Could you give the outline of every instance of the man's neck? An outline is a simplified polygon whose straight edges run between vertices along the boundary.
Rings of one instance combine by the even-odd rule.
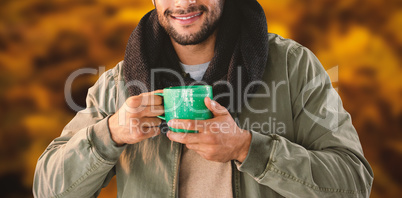
[[[184,46],[177,43],[172,39],[172,43],[175,50],[181,62],[186,65],[197,65],[201,64],[206,63],[212,60],[214,53],[216,38],[216,30],[208,39],[201,43],[196,45],[188,45]]]

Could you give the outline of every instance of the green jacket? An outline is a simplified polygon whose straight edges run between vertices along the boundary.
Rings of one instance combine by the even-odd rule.
[[[239,113],[233,116],[242,128],[251,131],[252,137],[248,155],[242,164],[232,161],[233,172],[232,179],[234,197],[369,197],[373,179],[373,172],[363,153],[358,136],[351,122],[350,115],[343,109],[340,97],[332,87],[328,76],[320,63],[311,51],[291,40],[284,39],[274,34],[269,34],[270,47],[268,61],[263,80],[269,86],[260,86],[257,96],[249,98],[245,108]],[[108,117],[118,110],[128,96],[123,85],[122,62],[115,67],[104,73],[94,86],[89,89],[87,99],[87,108],[79,112],[64,129],[60,137],[56,138],[39,158],[35,172],[33,192],[35,197],[97,197],[102,187],[106,186],[115,174],[117,178],[118,197],[178,197],[178,173],[182,145],[171,141],[163,134],[139,144],[119,147],[112,141],[107,124]],[[150,160],[141,154],[146,151],[155,153]]]

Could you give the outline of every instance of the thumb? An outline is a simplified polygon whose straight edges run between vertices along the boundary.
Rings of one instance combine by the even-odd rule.
[[[212,100],[208,97],[205,97],[204,101],[207,108],[213,113],[214,117],[225,115],[229,114],[228,110],[224,107],[222,106],[217,102]]]

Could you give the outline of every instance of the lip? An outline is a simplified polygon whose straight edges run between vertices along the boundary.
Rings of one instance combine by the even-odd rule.
[[[195,22],[196,21],[203,15],[203,12],[198,12],[196,13],[191,13],[183,15],[171,15],[171,18],[178,22],[179,23],[183,25],[188,25]]]

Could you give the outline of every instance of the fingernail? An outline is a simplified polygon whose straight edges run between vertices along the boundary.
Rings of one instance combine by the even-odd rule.
[[[173,124],[173,120],[171,120],[166,124],[169,126],[171,126]]]
[[[211,105],[214,107],[217,105],[215,101],[213,100],[211,100]]]

